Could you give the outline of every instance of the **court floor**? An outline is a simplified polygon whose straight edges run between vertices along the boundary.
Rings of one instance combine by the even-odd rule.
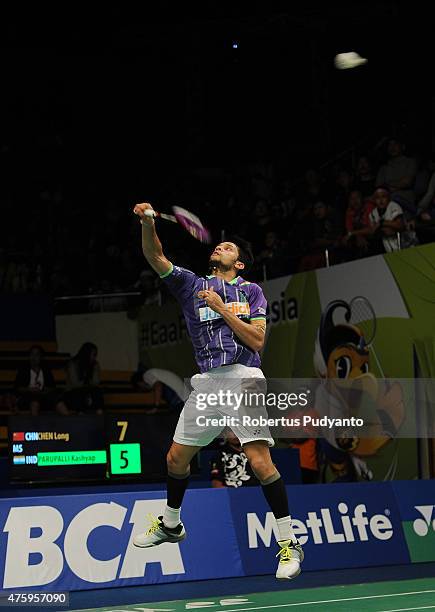
[[[120,604],[111,607],[79,608],[88,612],[123,611],[146,612],[184,612],[188,610],[209,609],[213,612],[252,612],[258,610],[270,610],[277,612],[288,610],[334,612],[403,612],[435,609],[435,577],[417,579],[328,586],[313,588],[293,588],[291,582],[282,584],[282,590],[272,592],[250,593],[234,596],[225,596],[224,587],[221,596],[153,602],[147,602],[124,605]]]

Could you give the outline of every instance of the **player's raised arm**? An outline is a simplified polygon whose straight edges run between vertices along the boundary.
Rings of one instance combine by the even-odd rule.
[[[140,217],[142,226],[142,247],[143,253],[146,259],[155,272],[156,272],[161,276],[169,272],[172,268],[171,262],[167,259],[163,253],[162,246],[155,230],[155,223],[153,217],[146,215],[145,211],[149,210],[153,210],[152,205],[148,203],[141,203],[135,205],[133,212]]]

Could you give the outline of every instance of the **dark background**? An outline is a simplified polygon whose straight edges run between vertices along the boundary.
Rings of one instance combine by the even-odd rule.
[[[100,198],[116,195],[128,198],[151,196],[183,168],[195,166],[230,166],[246,162],[272,160],[292,176],[361,139],[378,138],[399,123],[411,145],[430,150],[434,55],[429,4],[408,2],[364,2],[294,3],[277,1],[244,3],[205,2],[196,11],[193,3],[145,3],[131,8],[121,5],[96,9],[88,5],[35,6],[3,10],[0,29],[2,42],[1,69],[2,78],[1,117],[2,164],[12,181],[62,182],[76,198]],[[370,61],[365,67],[350,71],[338,71],[332,66],[335,52],[355,50]]]
[[[274,2],[167,2],[95,6],[92,2],[1,6],[0,13],[1,67],[0,126],[0,199],[3,219],[0,229],[0,268],[7,269],[7,260],[14,264],[17,291],[48,291],[56,296],[111,291],[133,287],[143,267],[139,234],[130,210],[135,202],[150,200],[162,211],[177,203],[198,213],[213,232],[213,239],[220,240],[222,230],[244,234],[241,226],[250,205],[246,199],[257,163],[273,170],[273,186],[278,198],[286,181],[291,192],[308,168],[320,168],[348,148],[380,152],[379,144],[392,134],[405,140],[408,154],[428,158],[433,145],[433,84],[434,44],[429,4],[407,1],[353,2]],[[159,227],[167,254],[181,265],[204,271],[209,251],[165,222]],[[335,53],[355,50],[369,62],[354,70],[336,70],[333,64]],[[236,194],[236,206],[229,215],[225,209],[231,194]]]

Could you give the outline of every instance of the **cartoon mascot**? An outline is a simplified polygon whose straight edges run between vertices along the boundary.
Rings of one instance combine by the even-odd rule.
[[[335,482],[355,481],[360,478],[371,480],[373,476],[364,459],[375,454],[395,437],[404,420],[404,407],[402,387],[397,383],[388,384],[384,379],[376,379],[370,372],[370,350],[360,326],[350,323],[352,315],[351,305],[343,300],[336,300],[328,304],[322,314],[315,345],[314,358],[314,365],[321,382],[316,391],[315,407],[318,415],[337,418],[362,416],[361,411],[368,399],[374,408],[370,419],[364,419],[364,428],[323,428],[319,445],[326,464],[332,472]],[[344,312],[343,323],[334,324],[334,313]]]

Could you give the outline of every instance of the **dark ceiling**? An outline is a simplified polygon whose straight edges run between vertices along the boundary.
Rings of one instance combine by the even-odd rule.
[[[275,159],[301,166],[319,162],[362,138],[377,139],[398,123],[417,141],[431,134],[434,50],[431,41],[432,19],[427,5],[396,1],[372,2],[220,2],[160,2],[109,6],[76,3],[34,4],[25,9],[12,3],[0,9],[2,96],[0,100],[2,138],[18,167],[42,176],[69,172],[89,177],[108,174],[123,185],[151,168],[191,165],[222,165],[260,159]],[[335,53],[355,49],[369,60],[367,66],[351,71],[336,71],[332,65]]]

